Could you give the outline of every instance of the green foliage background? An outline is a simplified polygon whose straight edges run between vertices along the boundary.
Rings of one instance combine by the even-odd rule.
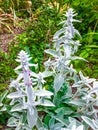
[[[10,0],[0,0],[0,13],[3,14],[8,13],[6,14],[11,14],[11,17],[6,19],[5,24],[5,28],[8,27],[11,29],[7,32],[11,34],[10,30],[14,31],[12,30],[17,26],[23,30],[22,34],[15,35],[14,38],[11,43],[7,43],[8,45],[8,49],[6,53],[0,49],[0,88],[1,92],[5,90],[7,87],[10,81],[9,79],[15,77],[13,69],[16,65],[15,59],[18,52],[23,49],[27,50],[33,58],[32,61],[39,64],[39,70],[43,70],[43,60],[44,62],[47,57],[45,53],[44,55],[44,49],[48,48],[51,46],[53,46],[52,39],[53,34],[60,28],[59,23],[63,18],[63,14],[66,12],[67,8],[72,7],[78,14],[78,19],[80,19],[81,23],[74,26],[80,31],[80,32],[82,36],[81,43],[81,45],[78,52],[78,55],[88,60],[88,63],[82,63],[82,64],[78,61],[77,60],[74,64],[75,67],[78,71],[82,69],[85,74],[86,75],[97,78],[98,76],[98,68],[97,64],[98,62],[97,57],[98,59],[98,52],[97,54],[98,48],[98,1],[96,0],[88,1],[90,0],[73,0],[75,1],[69,0],[23,0],[14,0],[16,1]],[[3,26],[1,22],[5,20],[1,17],[0,21],[1,29],[1,35],[3,31],[2,25]],[[17,21],[16,16],[22,20],[18,20]],[[11,23],[11,18],[13,18],[13,20]]]

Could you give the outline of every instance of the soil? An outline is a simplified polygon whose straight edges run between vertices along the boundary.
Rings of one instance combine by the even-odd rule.
[[[14,27],[12,31],[14,31],[9,33],[10,32],[4,32],[0,33],[0,51],[7,52],[8,48],[8,43],[11,43],[17,35],[22,34],[25,30],[18,26]]]

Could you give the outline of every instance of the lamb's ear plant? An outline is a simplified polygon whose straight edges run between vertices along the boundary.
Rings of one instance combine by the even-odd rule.
[[[37,73],[31,71],[29,67],[36,67],[37,65],[29,63],[31,59],[28,54],[24,51],[20,52],[16,61],[20,62],[20,64],[15,70],[18,75],[17,79],[12,81],[10,85],[11,88],[14,88],[14,92],[10,93],[7,97],[11,99],[10,105],[13,107],[11,108],[12,116],[8,121],[8,126],[13,127],[17,130],[31,130],[35,128],[39,130],[89,130],[90,126],[94,130],[98,130],[98,109],[97,111],[98,105],[98,81],[93,78],[85,77],[81,71],[78,73],[74,68],[72,62],[74,60],[82,60],[87,61],[82,58],[75,55],[80,45],[79,40],[80,35],[78,31],[74,26],[73,22],[80,22],[72,17],[78,15],[70,7],[66,13],[67,19],[59,24],[63,24],[63,26],[60,30],[55,33],[53,39],[54,45],[54,49],[45,50],[45,52],[52,56],[44,63],[45,67],[45,71]],[[45,78],[50,76],[54,77],[53,81],[53,85],[49,85],[52,87],[53,86],[52,92],[45,90],[44,83],[46,84]],[[38,106],[45,106],[40,109],[44,112],[42,119],[38,114]]]
[[[31,71],[30,68],[31,67],[37,67],[37,65],[29,63],[29,62],[31,59],[28,54],[24,51],[22,50],[19,54],[17,59],[15,60],[21,64],[15,69],[15,70],[18,75],[17,79],[12,81],[10,85],[11,88],[14,88],[14,92],[10,93],[7,97],[11,99],[10,105],[12,105],[12,109],[11,110],[13,118],[12,116],[8,121],[8,126],[10,127],[14,127],[18,130],[22,130],[26,129],[29,130],[33,128],[35,127],[33,126],[39,127],[38,129],[42,126],[37,125],[38,123],[38,114],[37,107],[38,105],[49,106],[54,106],[53,103],[48,100],[48,99],[53,93],[46,90],[44,90],[42,86],[45,82],[44,78],[52,74],[51,73],[51,72],[46,71],[42,73],[40,72],[37,74]],[[47,99],[44,98],[46,97]]]
[[[77,52],[78,48],[79,45],[80,47],[79,40],[74,40],[75,35],[80,37],[80,35],[78,31],[78,30],[75,29],[73,25],[73,22],[79,22],[79,21],[73,18],[76,14],[74,13],[73,9],[69,9],[65,16],[67,17],[67,20],[64,21],[59,24],[63,24],[63,28],[62,28],[54,34],[53,40],[54,44],[54,49],[51,49],[45,50],[45,52],[53,56],[53,58],[48,60],[49,61],[45,62],[46,70],[48,65],[48,68],[51,68],[55,75],[54,82],[54,86],[55,92],[58,92],[63,85],[63,83],[67,81],[72,78],[74,78],[71,76],[76,74],[76,70],[74,69],[72,63],[71,65],[71,61],[79,59],[80,60],[84,60],[84,59],[74,55],[75,52]]]
[[[84,76],[80,70],[79,75],[77,72],[73,67],[72,62],[74,60],[82,60],[86,61],[86,60],[80,57],[76,56],[75,55],[78,50],[78,48],[80,45],[79,40],[75,39],[81,37],[79,33],[75,28],[73,24],[74,22],[78,22],[79,24],[79,21],[73,18],[73,17],[77,15],[71,8],[69,8],[65,16],[67,17],[67,19],[59,24],[63,24],[63,27],[58,31],[54,34],[53,40],[54,44],[54,48],[52,49],[45,50],[45,52],[51,55],[51,59],[50,57],[49,60],[45,62],[45,69],[53,71],[54,81],[53,89],[54,88],[53,102],[56,106],[55,109],[51,110],[53,112],[52,115],[48,109],[47,112],[50,116],[51,118],[49,122],[51,122],[52,117],[55,121],[54,122],[55,129],[54,127],[50,130],[54,129],[75,130],[75,129],[86,130],[90,127],[89,126],[95,130],[97,130],[97,126],[96,122],[98,121],[98,110],[96,109],[98,106],[98,81],[95,80],[97,79],[86,77]],[[69,117],[73,117],[76,121],[76,125],[72,124],[70,125],[73,127],[67,127],[70,123]],[[62,125],[57,125],[55,124],[59,123]],[[81,123],[83,124],[81,124],[77,123],[77,121]]]

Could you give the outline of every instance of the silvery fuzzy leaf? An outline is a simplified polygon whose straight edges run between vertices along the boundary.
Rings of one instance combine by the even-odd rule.
[[[55,57],[59,57],[61,55],[59,55],[57,51],[56,53],[56,51],[51,49],[47,49],[46,51],[45,49],[45,52]]]
[[[72,78],[72,74],[77,72],[76,71],[75,69],[74,69],[72,64],[71,64],[69,69],[70,75]]]
[[[83,86],[84,85],[76,83],[71,86],[74,87],[78,88],[79,86],[79,88]]]
[[[32,66],[36,68],[38,67],[38,64],[36,64],[28,63],[28,64],[31,68]]]
[[[53,39],[58,39],[61,34],[65,32],[64,28],[61,29],[54,34]]]
[[[13,87],[17,89],[19,87],[19,83],[18,80],[12,80],[12,81],[9,86],[9,87]]]
[[[63,43],[67,43],[68,40],[67,39],[65,36],[61,36],[59,39],[55,40],[52,41],[55,42],[54,46],[55,48],[60,47],[60,44]]]
[[[90,94],[93,93],[98,93],[98,81],[94,81],[93,83],[93,87],[91,91],[90,90]]]
[[[34,106],[33,103],[29,104],[31,103],[27,103],[27,108],[31,116],[32,115],[33,115],[35,111],[34,112],[35,108]]]
[[[73,40],[73,45],[76,46],[81,46],[80,41],[78,40],[74,41]]]
[[[36,124],[37,129],[40,130],[44,130],[43,125],[43,124],[40,118],[38,117]]]
[[[59,74],[55,76],[54,82],[54,86],[55,92],[58,92],[63,85],[64,81],[64,76],[61,74]]]
[[[12,117],[8,119],[8,122],[7,126],[12,127],[16,127],[17,125],[17,120],[19,120],[13,117]]]
[[[55,123],[55,119],[53,118],[52,117],[49,121],[49,128],[52,129],[53,129]]]
[[[94,100],[90,94],[88,94],[82,98],[83,100],[87,102],[87,104],[92,101],[94,101]]]
[[[71,129],[65,128],[61,128],[61,130],[69,130]]]
[[[82,81],[83,80],[86,78],[84,76],[82,72],[80,71],[79,70],[79,75]],[[87,80],[89,78],[87,77],[86,77]]]
[[[40,130],[49,130],[46,128],[40,127],[42,128],[37,129]]]
[[[76,72],[75,74],[74,72],[74,78],[73,78],[75,83],[77,83],[79,81],[79,77]]]
[[[30,75],[37,78],[38,77],[36,73],[34,72],[29,73],[32,74]]]
[[[68,103],[78,106],[85,106],[86,104],[86,102],[80,99],[76,99],[78,100],[73,100]]]
[[[74,56],[70,57],[70,60],[82,60],[88,62],[88,61],[83,58],[77,56]]]
[[[74,26],[72,25],[70,25],[69,28],[70,33],[72,38],[74,38],[75,33],[74,30]]]
[[[92,86],[88,83],[86,83],[85,81],[83,82],[85,85],[86,86],[90,89],[92,89]]]
[[[89,78],[88,80],[87,78],[87,83],[91,83],[95,81],[97,79],[93,78]]]
[[[34,91],[36,96],[40,96],[43,97],[48,96],[52,96],[54,94],[52,92],[45,90],[36,90]]]
[[[1,109],[0,107],[0,111],[2,112],[7,110],[7,109],[4,105]]]
[[[32,104],[30,103],[33,103],[31,102],[35,100],[35,96],[34,92],[32,88],[32,86],[28,86],[27,89],[27,99],[28,103]]]
[[[80,42],[77,40],[78,41],[74,41],[73,44],[74,46],[72,50],[73,51],[72,54],[73,54],[78,51],[78,47],[82,45],[78,43]]]
[[[64,124],[59,123],[55,123],[57,124],[54,124],[54,127],[50,130],[60,130],[63,125]]]
[[[98,115],[96,116],[96,118],[95,118],[96,120],[92,119],[93,123],[98,130],[98,118],[97,117],[98,117]],[[98,112],[98,111],[97,111]],[[97,114],[98,114],[98,113]]]
[[[95,78],[91,78],[83,76],[83,73],[80,71],[79,73],[81,80],[88,84],[94,82],[96,79]]]
[[[76,119],[69,117],[69,120],[70,124],[66,127],[70,129],[68,130],[74,130],[71,128],[75,127],[76,129]]]
[[[74,29],[74,33],[80,37],[81,39],[81,36],[78,30],[76,29]]]
[[[43,84],[47,81],[44,80],[44,76],[46,76],[42,73],[40,72],[35,76],[37,76],[36,79],[34,79],[32,80],[38,83],[37,87],[38,86],[39,89],[42,85]]]
[[[21,60],[19,59],[14,59],[18,62],[21,62]]]
[[[56,51],[60,51],[60,43],[62,42],[56,41],[55,40],[54,47],[55,49],[56,47]]]
[[[20,117],[20,113],[17,112],[13,112],[11,115],[15,118],[19,119]]]
[[[12,107],[11,112],[18,111],[22,111],[23,107],[22,104],[16,104],[16,105]]]
[[[44,100],[44,101],[40,103],[40,105],[45,106],[50,106],[54,107],[55,106],[52,102],[48,100]]]
[[[36,124],[38,118],[38,114],[36,108],[32,108],[34,109],[34,112],[31,116],[31,114],[28,110],[27,115],[27,120],[30,128],[32,129]]]
[[[61,108],[57,108],[55,111],[56,113],[60,113],[61,112],[65,115],[69,115],[73,113],[73,110],[69,107],[59,107]]]
[[[36,87],[36,88],[40,88],[38,89],[42,90],[42,85],[41,81],[39,81]]]
[[[23,130],[31,130],[31,128],[29,126],[25,124],[25,126],[23,126]],[[20,128],[20,130],[21,130],[21,129]]]
[[[23,77],[23,73],[20,73],[17,78],[17,81],[20,81]]]
[[[28,64],[24,65],[26,64],[22,65],[22,69],[23,67],[26,72],[27,70],[28,72],[29,68]]]
[[[50,66],[52,62],[50,58],[48,60],[44,62],[44,64],[46,67],[50,67]]]
[[[15,68],[15,72],[16,71],[22,68],[22,65],[19,65],[19,66]]]
[[[69,118],[70,126],[76,125],[77,124],[77,120],[75,118],[69,117],[68,120]],[[68,125],[68,127],[69,127],[69,126]]]
[[[83,125],[82,125],[76,128],[78,129],[75,130],[83,130],[83,128],[84,130]]]
[[[61,22],[57,25],[64,24],[66,26],[67,25],[67,21],[65,20]],[[65,14],[65,16],[66,16],[66,15]]]
[[[65,96],[67,97],[65,98],[70,97],[72,96],[72,88],[70,86],[67,88],[67,92]]]
[[[70,122],[68,126],[66,127],[68,128],[63,128],[60,130],[84,130],[83,125],[81,125],[81,123],[75,119],[74,118],[70,118],[69,116],[69,122]],[[78,127],[77,128],[77,126],[78,126]]]
[[[67,44],[64,44],[64,49],[66,54],[66,58],[70,57],[71,55],[71,46]]]
[[[93,84],[93,88],[94,88],[98,87],[98,81],[94,81]]]
[[[80,23],[82,21],[74,19],[71,21],[75,22],[79,22]]]
[[[73,125],[71,130],[83,130],[83,125],[79,126],[78,125],[77,129],[75,125]]]
[[[10,105],[14,105],[14,103],[19,102],[19,99],[17,98],[15,98],[11,100]]]
[[[96,126],[93,122],[93,120],[85,116],[82,116],[82,118],[93,130],[97,130],[98,128],[98,126],[96,129]]]
[[[94,87],[96,88],[91,88],[93,89],[89,92],[90,94],[94,93],[98,93],[98,87]]]
[[[68,20],[69,18],[72,22],[73,14],[74,14],[73,9],[70,8],[70,10],[69,8],[65,15],[67,18]]]
[[[53,75],[53,72],[51,71],[44,71],[43,73],[43,77],[48,77]]]
[[[0,103],[0,107],[3,106],[3,103]]]
[[[41,80],[44,80],[42,79],[46,76],[42,73],[44,72],[40,72],[37,74],[37,78]]]
[[[73,117],[72,119],[74,120],[70,121],[69,119],[70,122],[68,126],[66,127],[68,128],[63,128],[60,130],[76,130],[76,121]]]
[[[13,92],[9,94],[8,94],[7,98],[12,98],[10,99],[16,98],[20,98],[24,96],[25,96],[25,95],[18,92]]]
[[[76,125],[73,125],[71,130],[76,130]]]

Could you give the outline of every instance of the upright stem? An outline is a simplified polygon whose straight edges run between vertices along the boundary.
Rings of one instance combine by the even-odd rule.
[[[24,83],[26,87],[27,97],[27,102],[30,104],[32,104],[33,99],[33,95],[32,84],[32,80],[31,82],[30,76],[29,67],[27,70],[23,69],[23,71]]]

